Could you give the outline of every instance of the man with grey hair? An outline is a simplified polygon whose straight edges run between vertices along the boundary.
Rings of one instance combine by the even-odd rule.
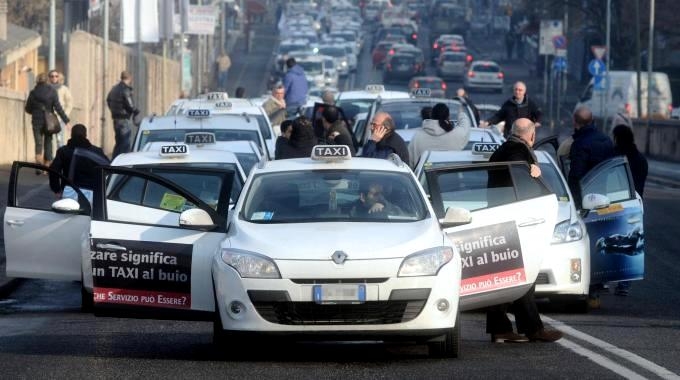
[[[278,84],[273,87],[271,91],[271,95],[262,105],[263,109],[267,114],[269,118],[272,125],[276,126],[281,124],[285,119],[287,115],[286,113],[285,90],[283,84]]]
[[[391,116],[385,112],[377,112],[369,124],[372,132],[370,139],[366,143],[363,148],[362,157],[382,158],[387,158],[392,153],[397,154],[403,162],[409,164],[409,153],[405,142],[401,136],[395,132],[395,124]]]
[[[542,113],[539,107],[528,97],[526,83],[519,81],[513,85],[513,97],[505,102],[497,112],[492,117],[485,121],[480,121],[480,127],[486,128],[489,125],[497,124],[502,121],[505,121],[503,133],[504,137],[508,138],[510,131],[509,127],[519,118],[526,118],[535,123],[535,127],[539,127]]]
[[[534,297],[535,284],[520,298],[510,304],[503,304],[494,306],[487,309],[487,320],[486,331],[491,334],[492,342],[513,342],[518,343],[532,341],[554,342],[562,337],[562,333],[556,330],[545,329],[538,312]],[[541,173],[537,159],[532,149],[535,139],[535,123],[525,118],[519,118],[512,124],[511,133],[507,141],[500,146],[492,155],[489,160],[490,162],[523,161],[530,165],[530,173],[532,177],[539,177]],[[518,332],[514,334],[512,324],[506,314],[510,309],[514,313]]]
[[[333,91],[329,90],[325,90],[322,94],[321,98],[322,98],[323,103],[329,105],[335,105],[335,94]]]

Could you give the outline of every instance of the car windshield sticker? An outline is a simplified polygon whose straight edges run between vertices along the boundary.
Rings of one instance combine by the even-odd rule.
[[[621,204],[617,203],[618,204],[613,204],[605,208],[595,210],[598,215],[605,215],[615,213],[621,211],[623,211],[623,207]]]
[[[172,211],[179,212],[183,211],[186,201],[185,198],[179,195],[170,193],[165,193],[162,198],[159,207],[162,209]]]
[[[271,211],[257,211],[259,212],[254,212],[252,215],[251,220],[263,220],[270,221],[272,218],[274,213]]]
[[[460,293],[461,296],[485,292],[519,285],[526,282],[526,277],[518,232],[514,220],[502,223],[447,234],[461,254],[462,270]]]
[[[92,267],[94,302],[104,304],[122,304],[140,306],[186,309],[191,309],[191,282],[192,244],[119,240],[114,244],[107,239],[91,239],[90,255]]]

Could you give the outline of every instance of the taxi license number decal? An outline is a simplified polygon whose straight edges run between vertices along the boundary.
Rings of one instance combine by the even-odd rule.
[[[162,198],[159,206],[161,209],[178,212],[182,212],[186,203],[186,199],[183,197],[175,194],[169,193],[165,193]]]
[[[515,286],[526,282],[526,278],[520,241],[514,220],[503,223],[460,231],[448,234],[449,239],[454,243],[460,252],[462,266],[460,295],[462,296]]]
[[[620,204],[614,204],[604,208],[595,210],[598,215],[604,215],[613,213],[618,212],[623,210],[623,206]]]

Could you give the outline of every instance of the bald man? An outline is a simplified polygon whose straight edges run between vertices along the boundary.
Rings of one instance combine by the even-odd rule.
[[[534,298],[535,286],[532,286],[525,295],[510,304],[502,304],[487,308],[487,323],[486,330],[491,336],[492,341],[500,343],[507,342],[521,343],[531,341],[553,342],[562,338],[562,333],[556,330],[546,329],[541,320]],[[532,177],[539,177],[541,173],[537,159],[532,149],[535,139],[535,123],[526,118],[518,118],[512,125],[508,139],[493,153],[489,160],[491,162],[514,161],[524,161],[530,165],[530,172]],[[499,173],[489,177],[489,187],[504,186],[513,186],[510,176]],[[512,324],[507,315],[509,307],[514,312],[517,329],[517,334],[513,330]]]
[[[581,106],[574,111],[573,118],[573,125],[574,129],[573,138],[569,153],[570,167],[568,175],[568,183],[575,200],[576,204],[580,209],[582,197],[580,190],[579,181],[594,167],[601,162],[606,160],[614,156],[614,148],[611,139],[596,129],[594,125],[592,112],[587,106]]]
[[[362,157],[379,158],[386,158],[392,153],[397,154],[403,162],[409,164],[409,154],[407,146],[404,140],[399,134],[395,132],[395,124],[391,116],[385,112],[377,112],[369,124],[371,131],[371,137],[366,143],[363,148]]]
[[[526,84],[518,80],[513,86],[513,97],[505,102],[497,112],[492,117],[485,121],[480,122],[480,127],[497,124],[502,121],[506,121],[503,133],[507,139],[510,134],[510,128],[517,119],[522,118],[526,118],[534,122],[536,127],[540,126],[542,113],[537,104],[528,98]]]

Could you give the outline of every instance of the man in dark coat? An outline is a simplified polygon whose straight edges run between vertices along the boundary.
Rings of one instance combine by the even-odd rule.
[[[137,115],[140,111],[134,106],[132,98],[132,75],[124,70],[120,77],[120,82],[111,89],[107,96],[106,100],[114,123],[115,139],[115,144],[112,157],[115,158],[118,154],[130,152],[131,148],[132,118]]]
[[[321,119],[324,130],[324,139],[326,144],[337,145],[344,145],[348,146],[353,156],[357,155],[356,153],[350,132],[349,132],[345,123],[340,117],[340,113],[336,107],[331,105],[326,105],[323,110]]]
[[[513,97],[505,102],[497,112],[489,119],[480,123],[481,128],[496,124],[505,120],[505,127],[503,131],[503,135],[507,139],[510,134],[510,127],[518,118],[526,118],[535,123],[536,127],[540,127],[542,113],[539,107],[530,99],[526,93],[526,84],[518,80],[513,87]]]
[[[569,153],[570,167],[568,175],[568,183],[573,196],[574,196],[577,207],[581,208],[582,195],[580,191],[579,181],[594,167],[598,164],[614,156],[614,148],[611,139],[596,129],[593,122],[593,116],[591,111],[587,106],[582,106],[575,110],[573,117],[573,123],[574,127],[573,140]]]
[[[303,116],[301,116],[293,120],[290,137],[288,140],[287,144],[280,144],[280,154],[277,159],[301,158],[310,157],[313,149],[316,144],[316,139],[311,121]]]
[[[70,125],[70,121],[60,104],[57,91],[48,84],[47,74],[42,73],[37,76],[37,81],[36,85],[29,95],[25,105],[25,111],[32,116],[31,121],[34,138],[35,148],[35,162],[49,167],[53,158],[52,143],[52,134],[46,133],[46,119],[45,115],[47,111],[51,113],[56,112],[64,123],[67,129]],[[42,173],[39,170],[36,174]]]
[[[545,329],[538,312],[534,297],[535,284],[526,294],[510,304],[502,304],[487,308],[487,333],[491,333],[493,342],[516,342],[539,341],[552,342],[562,338],[562,333],[558,331]],[[511,134],[506,142],[495,151],[490,158],[489,162],[516,161],[524,161],[530,165],[530,172],[532,177],[539,177],[541,173],[536,157],[532,149],[535,138],[535,125],[530,119],[520,118],[513,123]],[[513,332],[512,324],[506,315],[509,308],[515,315],[518,334]]]
[[[102,149],[92,144],[87,138],[87,131],[85,126],[81,124],[75,124],[71,131],[71,137],[66,144],[57,150],[56,156],[50,167],[50,168],[66,177],[74,183],[85,195],[92,203],[92,191],[95,186],[95,167],[103,165],[108,165],[109,161]],[[50,188],[59,198],[72,198],[77,200],[77,194],[73,189],[60,179],[56,174],[50,173]]]
[[[392,153],[397,154],[405,164],[409,164],[409,155],[406,143],[400,135],[395,132],[395,124],[391,116],[385,112],[377,112],[370,123],[372,133],[370,138],[363,147],[362,157],[381,158],[386,158]]]

